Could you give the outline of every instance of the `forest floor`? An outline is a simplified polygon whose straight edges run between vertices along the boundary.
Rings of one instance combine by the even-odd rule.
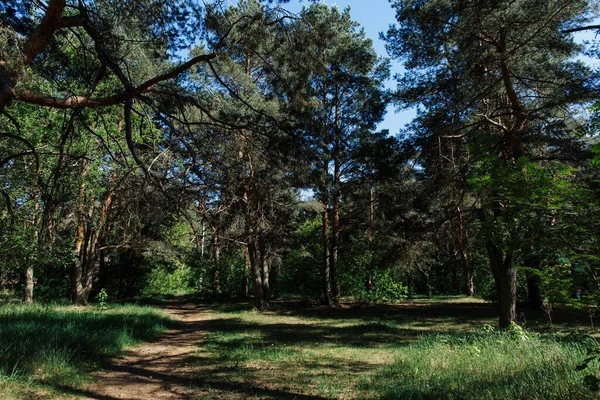
[[[163,399],[178,399],[197,398],[198,394],[193,388],[197,385],[198,371],[191,361],[198,349],[198,344],[203,338],[211,315],[206,307],[183,301],[173,301],[161,306],[177,323],[175,328],[164,333],[157,341],[144,343],[125,352],[122,356],[105,362],[102,370],[93,374],[94,384],[86,391],[85,396],[96,399],[138,399],[142,400]]]
[[[157,305],[176,321],[155,339],[130,347],[119,356],[102,358],[91,370],[91,378],[76,384],[61,385],[47,377],[24,391],[16,391],[12,398],[48,399],[276,399],[342,399],[375,398],[394,399],[483,398],[487,399],[554,398],[588,399],[596,396],[583,385],[584,372],[578,372],[575,367],[585,358],[588,350],[594,344],[586,315],[567,308],[555,310],[553,328],[542,313],[524,310],[520,317],[526,331],[493,332],[497,311],[494,305],[475,299],[447,297],[434,301],[422,299],[394,305],[362,306],[346,304],[336,309],[287,301],[274,301],[269,312],[259,313],[251,309],[248,301],[198,302],[177,298]],[[592,363],[591,370],[598,371],[598,363]],[[0,398],[11,398],[3,395],[0,381]]]
[[[479,301],[452,300],[443,304],[420,301],[397,306],[363,307],[343,306],[337,309],[318,307],[305,308],[296,303],[273,303],[271,311],[261,314],[250,310],[247,301],[224,304],[201,304],[173,301],[161,307],[179,323],[177,328],[169,330],[157,342],[145,343],[104,364],[102,371],[92,374],[95,382],[84,394],[90,398],[103,399],[193,399],[200,398],[229,399],[242,398],[307,399],[372,397],[358,386],[385,365],[391,365],[396,358],[392,348],[415,341],[424,334],[470,331],[485,323],[493,323],[488,304]],[[401,330],[395,329],[389,321],[403,319]]]
[[[82,395],[96,399],[280,399],[381,398],[387,389],[378,384],[378,380],[390,380],[385,371],[411,354],[406,348],[427,336],[458,335],[479,330],[483,325],[495,325],[495,307],[480,300],[447,297],[443,302],[411,301],[398,305],[363,307],[348,305],[335,309],[320,307],[304,307],[298,303],[274,302],[271,311],[262,314],[251,310],[247,302],[235,302],[223,304],[200,304],[181,301],[172,301],[161,307],[178,322],[177,327],[166,332],[157,341],[140,345],[105,363],[102,371],[92,374],[95,381]],[[553,333],[563,331],[573,333],[573,321],[584,330],[582,316],[566,311],[558,314],[559,325],[554,327]],[[550,331],[547,321],[538,312],[520,315],[533,330]]]

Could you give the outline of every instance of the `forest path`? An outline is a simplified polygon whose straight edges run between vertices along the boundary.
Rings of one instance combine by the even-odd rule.
[[[205,330],[204,326],[210,318],[210,313],[208,308],[196,304],[176,301],[160,307],[177,321],[176,327],[162,334],[157,341],[142,344],[125,352],[121,357],[115,358],[105,363],[102,370],[92,374],[95,381],[85,393],[88,398],[99,399],[127,399],[131,400],[176,399],[185,399],[198,398],[202,396],[192,384],[198,380],[198,367],[193,365],[194,354],[198,352],[198,344],[203,338]]]

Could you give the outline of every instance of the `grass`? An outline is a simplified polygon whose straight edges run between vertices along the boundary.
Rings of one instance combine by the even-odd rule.
[[[165,370],[159,375],[147,365],[135,365],[141,376],[161,376],[165,385],[183,385],[193,398],[252,399],[493,399],[589,399],[597,396],[583,385],[584,376],[599,369],[596,361],[585,371],[576,371],[576,367],[596,343],[586,332],[587,316],[568,309],[556,309],[554,329],[550,329],[542,314],[524,311],[529,330],[495,331],[490,327],[496,323],[496,306],[480,302],[468,302],[458,298],[447,298],[440,302],[412,300],[400,305],[367,307],[345,306],[335,309],[317,306],[307,308],[293,302],[275,302],[270,312],[259,313],[251,309],[247,302],[211,303],[186,308],[187,312],[205,313],[202,318],[180,323],[174,331],[198,333],[194,350],[174,354]],[[49,398],[86,393],[75,389],[86,386],[89,372],[99,367],[104,358],[118,355],[124,348],[144,340],[152,340],[170,324],[168,318],[153,309],[120,305],[104,312],[92,307],[78,308],[63,306],[29,306],[10,304],[0,307],[0,398]],[[177,342],[182,338],[171,334],[170,341]]]
[[[91,307],[50,306],[5,304],[0,306],[0,398],[26,398],[29,392],[60,390],[64,391],[69,388],[77,388],[86,382],[89,371],[95,369],[104,358],[118,355],[127,347],[142,341],[152,340],[165,330],[170,320],[162,313],[151,308],[134,306],[116,306],[104,311]]]
[[[447,335],[427,337],[399,352],[402,358],[373,378],[363,383],[363,387],[367,387],[379,397],[387,399],[570,399],[590,399],[593,395],[582,383],[582,374],[575,370],[576,365],[584,358],[591,343],[587,340],[579,338],[574,340],[562,341],[555,338],[527,334],[523,335],[474,333],[466,335]]]
[[[596,343],[588,336],[559,333],[539,333],[519,330],[511,332],[489,332],[489,324],[495,324],[495,311],[492,305],[451,300],[452,304],[421,303],[393,306],[344,308],[333,310],[318,307],[305,309],[282,305],[270,312],[261,314],[236,304],[213,306],[211,318],[206,327],[205,339],[200,343],[193,360],[207,398],[312,398],[457,399],[590,399],[595,395],[583,385],[584,372],[576,372],[574,367],[586,357],[587,350]],[[564,332],[574,329],[565,324],[562,328]],[[598,365],[594,364],[589,371],[598,370]]]

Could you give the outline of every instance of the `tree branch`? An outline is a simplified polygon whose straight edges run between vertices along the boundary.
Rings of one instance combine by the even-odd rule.
[[[572,33],[587,30],[600,30],[600,25],[587,25],[589,26],[584,26],[572,28],[560,31],[563,33]]]
[[[86,96],[76,96],[76,95],[60,98],[32,92],[28,90],[15,89],[14,93],[15,95],[14,99],[28,103],[33,104],[62,109],[88,107],[102,107],[114,105],[122,103],[138,95],[147,91],[154,85],[163,81],[173,78],[194,65],[201,62],[207,62],[215,58],[216,54],[207,54],[196,57],[164,74],[155,77],[145,82],[129,91],[119,94],[102,98],[90,98]]]
[[[59,25],[63,11],[66,5],[66,0],[50,0],[45,14],[38,28],[26,42],[24,51],[25,59],[25,65],[29,65],[38,54],[43,51],[54,32]]]

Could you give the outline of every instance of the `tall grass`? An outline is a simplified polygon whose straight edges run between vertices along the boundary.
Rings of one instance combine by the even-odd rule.
[[[583,374],[574,370],[585,356],[588,348],[594,344],[590,339],[573,337],[562,339],[550,336],[544,337],[523,332],[518,334],[510,333],[481,333],[462,335],[434,335],[426,337],[402,350],[400,359],[373,378],[362,383],[376,393],[376,397],[387,399],[564,399],[590,399],[595,397],[582,383]],[[599,369],[596,363],[591,369]]]
[[[386,313],[376,314],[382,307],[362,310],[285,310],[263,314],[235,310],[213,311],[213,320],[205,334],[195,363],[203,368],[206,383],[221,390],[217,393],[225,399],[234,394],[227,386],[237,382],[236,390],[254,382],[251,393],[284,398],[304,395],[328,398],[421,399],[590,399],[597,395],[583,385],[584,376],[598,370],[598,362],[585,371],[576,371],[576,366],[585,359],[589,348],[596,346],[595,340],[585,336],[544,334],[526,331],[517,326],[506,332],[496,332],[488,325],[475,329],[462,318],[441,317],[435,307],[420,311],[412,318],[405,318],[408,312],[402,308],[389,308]]]
[[[119,306],[103,311],[91,308],[80,308],[60,306],[24,305],[1,305],[0,310],[0,379],[43,383],[51,386],[64,387],[78,387],[85,378],[87,371],[96,367],[101,358],[118,355],[125,348],[141,341],[152,340],[168,326],[169,320],[167,316],[151,308],[134,306]]]

